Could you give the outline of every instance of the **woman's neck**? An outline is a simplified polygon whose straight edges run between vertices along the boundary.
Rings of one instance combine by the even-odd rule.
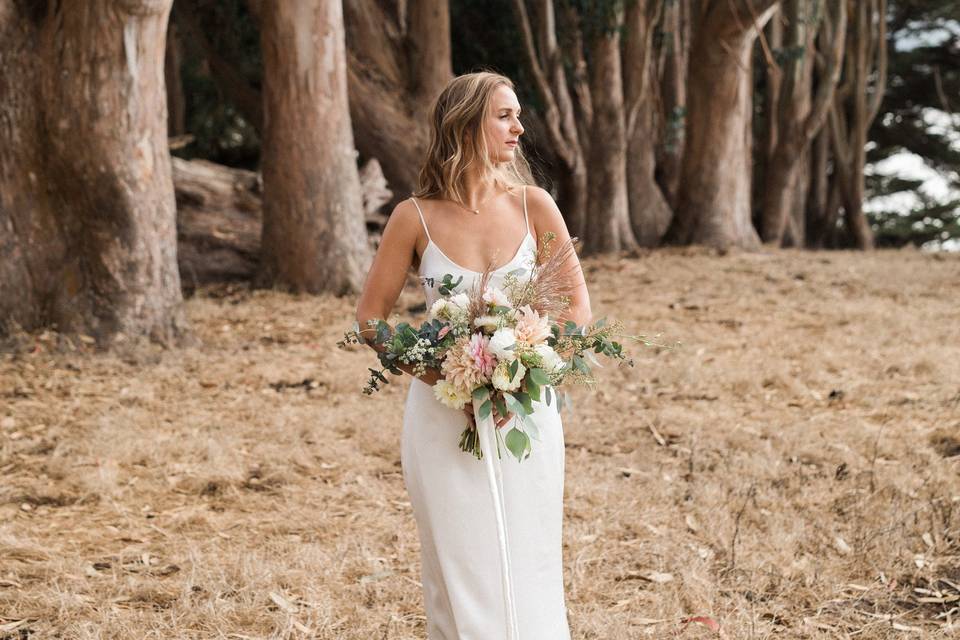
[[[464,177],[462,195],[464,200],[463,204],[470,209],[475,209],[499,193],[499,189],[495,181],[492,176],[481,176],[475,173],[471,173]]]

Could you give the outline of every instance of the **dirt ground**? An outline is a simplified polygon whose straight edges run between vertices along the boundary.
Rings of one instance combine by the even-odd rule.
[[[959,633],[960,587],[960,256],[886,250],[869,254],[783,251],[720,255],[700,250],[661,250],[628,257],[585,261],[595,317],[621,318],[629,330],[683,343],[675,350],[633,347],[637,366],[600,368],[598,390],[578,388],[563,416],[566,445],[564,556],[567,601],[573,638],[937,638]],[[370,398],[360,393],[373,352],[334,346],[352,322],[355,299],[287,295],[235,286],[203,290],[186,305],[198,342],[176,351],[131,344],[106,355],[52,333],[20,337],[0,358],[0,638],[306,638],[376,640],[425,638],[418,540],[400,469],[399,439],[406,378]],[[422,318],[421,294],[412,280],[397,306],[398,319]]]

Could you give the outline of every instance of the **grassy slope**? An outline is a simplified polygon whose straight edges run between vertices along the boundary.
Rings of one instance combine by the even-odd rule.
[[[567,599],[574,638],[717,637],[702,625],[679,625],[682,616],[711,615],[728,638],[903,637],[893,622],[937,638],[952,603],[917,601],[960,594],[960,456],[960,413],[960,257],[889,251],[870,254],[782,252],[717,256],[698,251],[658,251],[631,260],[603,259],[586,263],[595,314],[620,318],[635,332],[656,333],[684,344],[676,351],[639,350],[635,369],[604,367],[599,390],[576,389],[574,409],[563,417],[567,449],[564,548]],[[0,357],[0,634],[30,629],[39,637],[206,638],[219,637],[424,638],[418,542],[399,464],[399,431],[406,379],[370,399],[359,393],[373,352],[337,350],[334,345],[351,322],[354,300],[210,290],[187,304],[200,345],[174,352],[139,346],[98,357],[53,335],[25,337],[18,352]],[[396,309],[408,320],[421,294],[409,286]]]

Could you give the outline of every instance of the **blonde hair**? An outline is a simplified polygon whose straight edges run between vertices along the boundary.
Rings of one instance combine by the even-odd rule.
[[[479,165],[481,174],[492,176],[495,186],[508,189],[528,184],[535,184],[529,166],[518,144],[512,161],[498,165],[492,163],[482,127],[491,107],[491,99],[496,88],[502,85],[515,89],[512,81],[503,75],[486,71],[481,71],[457,76],[450,81],[438,97],[432,108],[430,141],[424,162],[419,172],[418,189],[413,196],[427,198],[434,197],[452,200],[464,206],[463,180],[468,169]]]

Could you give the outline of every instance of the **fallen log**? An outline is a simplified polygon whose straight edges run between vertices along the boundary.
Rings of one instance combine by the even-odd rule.
[[[172,157],[172,165],[177,207],[178,259],[182,288],[187,295],[201,285],[249,280],[257,267],[262,223],[261,181],[258,172],[233,168],[203,160],[188,160]],[[365,218],[372,246],[378,245],[387,217],[379,211],[392,195],[377,161],[371,158],[360,171]]]

